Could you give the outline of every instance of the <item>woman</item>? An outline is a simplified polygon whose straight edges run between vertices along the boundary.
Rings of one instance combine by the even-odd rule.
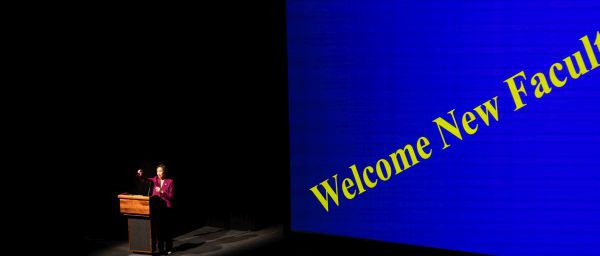
[[[153,223],[153,243],[160,253],[164,253],[171,254],[172,246],[172,236],[170,226],[174,195],[174,187],[173,180],[166,177],[167,167],[163,164],[159,164],[156,169],[156,176],[152,178],[144,178],[142,169],[137,170],[138,176],[141,180],[153,182],[153,191],[151,199]]]

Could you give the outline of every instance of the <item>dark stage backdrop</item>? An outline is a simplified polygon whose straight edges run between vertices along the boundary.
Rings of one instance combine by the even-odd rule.
[[[48,73],[44,80],[58,85],[34,90],[37,101],[35,115],[27,116],[46,127],[35,135],[40,145],[36,150],[42,156],[28,159],[43,165],[35,171],[44,194],[42,222],[53,225],[46,234],[65,229],[63,243],[73,237],[82,243],[128,238],[125,217],[120,216],[117,195],[123,192],[139,192],[147,189],[136,183],[135,173],[138,168],[144,168],[146,174],[154,176],[157,163],[165,163],[176,183],[176,230],[180,233],[207,225],[239,229],[253,229],[284,222],[288,205],[289,158],[284,20],[284,3],[267,2],[239,4],[235,7],[222,5],[107,8],[98,14],[98,9],[82,11],[51,27],[53,38],[71,38],[54,49],[52,58],[68,61],[68,65]]]

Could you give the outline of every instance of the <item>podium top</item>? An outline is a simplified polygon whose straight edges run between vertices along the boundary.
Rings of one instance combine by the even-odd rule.
[[[119,194],[118,197],[120,199],[125,199],[142,200],[149,200],[150,197],[148,196],[134,194],[130,194],[126,192],[125,193]]]
[[[118,196],[120,203],[120,212],[125,215],[135,216],[150,217],[150,211],[149,196],[138,195],[126,193],[118,194]]]

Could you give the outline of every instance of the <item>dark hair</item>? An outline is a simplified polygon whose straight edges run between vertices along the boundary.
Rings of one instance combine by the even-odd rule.
[[[165,164],[159,163],[161,164],[158,164],[156,168],[159,169],[157,168],[162,168],[165,173],[167,170],[167,168]]]

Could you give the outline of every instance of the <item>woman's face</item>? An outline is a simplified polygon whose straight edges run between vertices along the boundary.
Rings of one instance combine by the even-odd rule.
[[[165,173],[162,167],[157,167],[157,171],[156,169],[157,175],[161,180],[165,178],[164,177]]]

